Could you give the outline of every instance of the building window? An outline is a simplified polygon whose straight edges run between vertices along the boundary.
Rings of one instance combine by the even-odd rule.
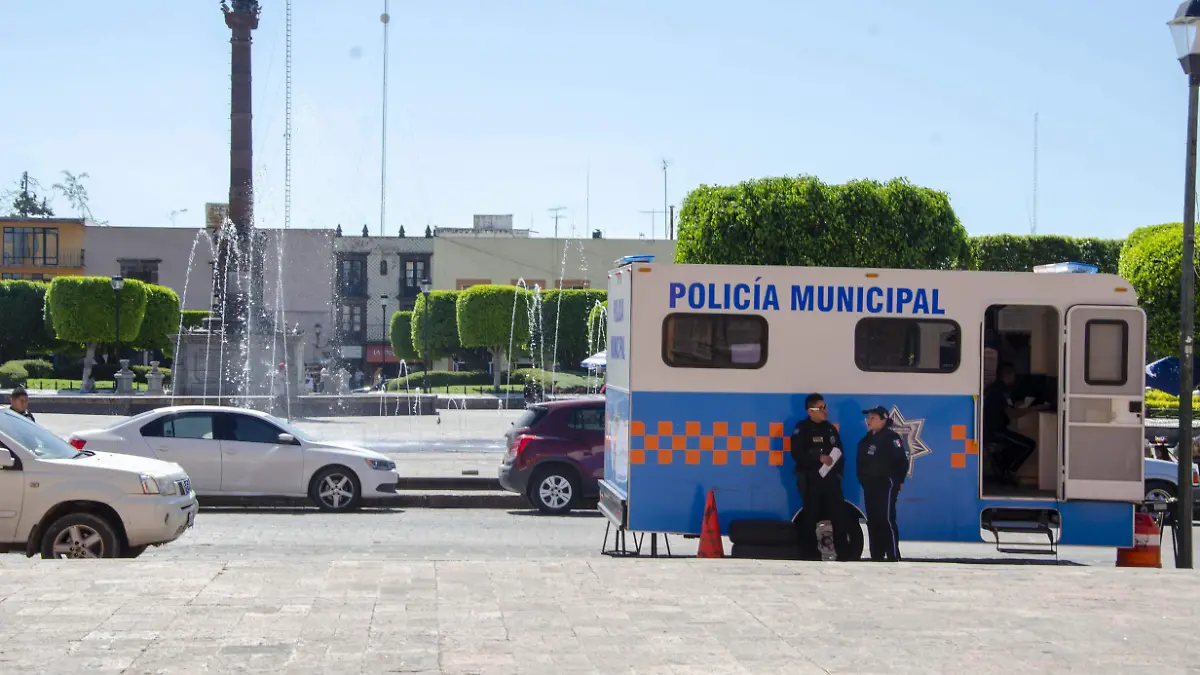
[[[155,259],[125,259],[119,261],[121,276],[127,279],[135,279],[147,283],[154,284],[158,284],[158,273],[161,260]]]
[[[337,283],[339,293],[344,297],[367,297],[366,262],[365,256],[338,256]]]
[[[961,330],[954,321],[880,317],[860,319],[855,328],[855,363],[860,370],[869,372],[950,373],[957,370],[961,357]]]
[[[423,259],[409,259],[405,261],[405,271],[404,286],[408,289],[414,289],[414,292],[419,292],[421,281],[427,278],[427,261]]]
[[[6,265],[28,265],[32,266],[49,265],[58,265],[58,229],[42,227],[5,227],[3,231],[3,249],[2,262]]]
[[[663,322],[662,359],[668,366],[682,368],[757,369],[765,365],[768,354],[768,325],[766,319],[760,316],[736,314],[676,313],[667,315]]]
[[[537,287],[543,290],[547,290],[545,279],[513,279],[510,284],[514,286],[519,286],[521,281],[524,281],[525,287],[531,291],[536,287]]]
[[[1094,319],[1086,322],[1084,340],[1085,359],[1084,364],[1084,378],[1086,384],[1094,386],[1124,386],[1128,380],[1129,327],[1126,321]]]
[[[387,276],[388,272],[388,263],[386,259],[380,259],[379,272],[381,276]]]
[[[339,321],[343,341],[362,342],[365,328],[366,306],[362,304],[350,304],[340,307],[339,312],[340,316]]]
[[[39,281],[49,281],[53,279],[55,275],[36,273],[2,273],[0,276],[0,280],[16,280]]]

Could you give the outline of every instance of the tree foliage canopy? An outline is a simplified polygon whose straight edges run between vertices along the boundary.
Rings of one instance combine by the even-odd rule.
[[[510,343],[516,348],[528,344],[529,336],[528,308],[531,301],[529,292],[510,285],[478,285],[459,292],[456,302],[457,323],[460,342],[465,347],[485,347],[493,349],[508,350]]]
[[[43,316],[46,294],[49,288],[49,283],[19,280],[0,281],[0,317],[5,317],[0,324],[0,346],[6,354],[19,351],[47,349],[53,346],[54,336],[48,327]]]
[[[57,339],[80,343],[115,342],[116,295],[111,286],[109,277],[90,277],[60,276],[52,280],[46,298],[47,307]],[[146,285],[138,280],[126,279],[121,293],[120,342],[131,343],[138,337],[145,314],[147,299]]]
[[[458,330],[457,302],[460,292],[452,290],[442,290],[430,292],[428,315],[429,325],[428,342],[432,358],[450,357],[461,349]],[[426,300],[424,294],[419,294],[414,307],[411,328],[411,343],[418,357],[424,359],[425,340]]]
[[[969,256],[966,231],[958,220],[945,193],[914,185],[903,178],[883,183],[861,180],[830,186],[811,176],[765,178],[728,186],[702,186],[692,191],[684,200],[680,215],[676,263],[829,266],[934,269],[950,269],[962,266]]]
[[[180,301],[178,295],[171,289],[163,286],[147,284],[145,310],[139,334],[134,343],[136,347],[149,350],[169,351],[173,348],[175,339],[178,333],[180,321]],[[123,289],[122,306],[125,299]]]
[[[1031,271],[1034,266],[1062,262],[1079,262],[1098,266],[1100,273],[1117,273],[1121,251],[1126,241],[1091,238],[1077,238],[1054,235],[1006,235],[973,236],[969,241],[970,254],[969,269],[991,271]]]
[[[533,341],[542,345],[539,354],[545,354],[547,364],[557,362],[568,368],[579,368],[581,361],[589,357],[589,318],[594,307],[607,299],[607,291],[598,289],[552,289],[541,294],[541,314],[542,318],[541,335],[530,335]]]
[[[1139,303],[1146,313],[1148,349],[1152,358],[1178,354],[1180,345],[1181,323],[1180,319],[1182,243],[1183,229],[1181,224],[1168,224],[1139,229],[1133,244],[1127,244],[1122,252],[1119,269],[1120,275],[1132,284],[1138,295]]]
[[[392,315],[389,330],[389,340],[393,353],[398,359],[409,360],[414,360],[418,357],[411,337],[412,333],[413,311],[398,311]]]

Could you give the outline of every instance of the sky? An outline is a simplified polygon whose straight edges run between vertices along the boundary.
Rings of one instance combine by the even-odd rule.
[[[390,1],[385,235],[421,233],[425,226],[470,227],[472,214],[513,214],[515,225],[549,237],[555,228],[548,209],[566,206],[558,229],[563,236],[601,229],[606,237],[664,237],[664,205],[662,159],[668,159],[667,198],[675,206],[697,185],[729,184],[767,176],[810,174],[829,182],[902,177],[946,193],[969,234],[1028,233],[1033,220],[1034,114],[1038,121],[1037,230],[1044,234],[1121,237],[1137,226],[1181,220],[1187,85],[1165,24],[1178,4],[1169,0],[1018,0],[1006,3],[933,0],[826,2],[811,0],[576,0],[572,3],[523,0]],[[0,112],[0,191],[10,189],[25,170],[48,188],[66,170],[84,173],[94,216],[113,225],[201,227],[205,203],[228,201],[229,36],[216,1],[99,3],[92,0],[0,1],[0,54],[8,76]],[[293,1],[291,226],[380,230],[384,0]],[[254,38],[254,118],[258,226],[279,227],[285,220],[285,1],[262,0],[262,20]],[[58,199],[58,215],[74,215],[65,200]]]

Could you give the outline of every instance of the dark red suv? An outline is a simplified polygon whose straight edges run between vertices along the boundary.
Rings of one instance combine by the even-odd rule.
[[[604,439],[605,401],[602,397],[531,405],[506,434],[507,451],[499,471],[499,482],[505,490],[525,495],[532,506],[547,514],[564,514],[598,495],[598,482],[604,475]]]

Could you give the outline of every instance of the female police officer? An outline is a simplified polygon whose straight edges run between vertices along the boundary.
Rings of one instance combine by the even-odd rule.
[[[898,545],[898,530],[896,522],[896,505],[898,493],[907,474],[909,466],[908,452],[904,439],[889,427],[890,421],[887,410],[880,406],[865,411],[868,433],[858,444],[856,459],[856,472],[863,489],[866,511],[871,559],[877,561],[898,561],[900,557]]]

